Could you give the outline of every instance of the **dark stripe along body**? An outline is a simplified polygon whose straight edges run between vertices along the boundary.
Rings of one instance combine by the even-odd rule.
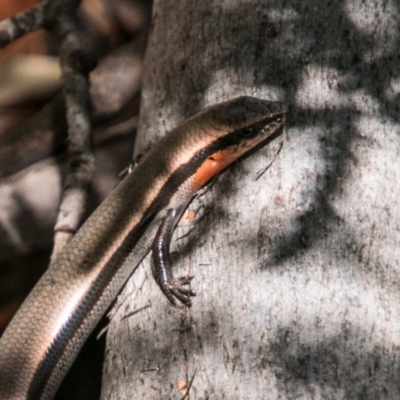
[[[152,150],[109,196],[88,219],[34,288],[11,322],[0,341],[0,400],[47,400],[52,399],[59,385],[86,339],[134,270],[149,251],[157,229],[169,210],[188,203],[195,193],[214,176],[247,151],[273,134],[285,123],[287,108],[283,104],[247,97],[240,97],[203,110],[174,129],[155,146]]]

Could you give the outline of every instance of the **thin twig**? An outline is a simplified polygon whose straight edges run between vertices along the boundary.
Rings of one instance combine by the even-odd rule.
[[[180,399],[183,400],[187,398],[188,398],[189,394],[189,392],[193,384],[197,371],[197,369],[196,368],[187,386],[185,395]]]
[[[123,316],[121,319],[122,320],[126,319],[146,309],[151,307],[151,304],[148,304],[144,306],[129,313]]]
[[[88,73],[93,70],[96,64],[93,57],[83,50],[78,33],[76,11],[82,0],[52,0],[44,2],[0,23],[0,46],[3,47],[20,36],[37,29],[43,27],[55,33],[60,42],[59,55],[62,73],[63,88],[66,106],[68,127],[68,169],[64,185],[64,191],[55,228],[54,246],[51,260],[55,259],[64,246],[77,230],[81,222],[85,208],[88,192],[94,169],[94,158],[90,134],[91,130],[89,87]]]
[[[51,261],[56,258],[64,246],[77,230],[81,222],[85,208],[88,192],[94,169],[94,158],[90,134],[91,132],[89,85],[88,73],[95,67],[94,59],[82,49],[77,29],[76,10],[81,0],[64,1],[66,0],[53,0],[48,5],[46,15],[48,28],[56,34],[60,41],[60,47],[59,54],[62,73],[63,88],[67,112],[68,132],[68,171],[65,179],[63,195],[55,228],[54,246]]]
[[[0,22],[0,48],[3,48],[11,42],[24,35],[39,29],[43,26],[45,18],[45,8],[48,1],[44,1],[12,17]]]
[[[19,171],[40,160],[64,150],[66,144],[65,139],[68,130],[65,114],[65,104],[61,93],[53,99],[40,111],[30,118],[9,128],[0,135],[0,179],[4,178]],[[140,37],[115,50],[102,59],[97,66],[90,74],[90,85],[92,125],[103,125],[109,122],[132,105],[132,101],[138,94],[140,88],[142,65],[145,46],[145,38]],[[99,131],[93,133],[94,142],[105,140],[104,136],[125,134],[125,130],[131,129],[132,135],[136,129],[134,116],[131,119],[109,128],[97,138]],[[2,109],[0,105],[0,113]]]
[[[256,181],[262,177],[265,173],[271,166],[279,154],[281,150],[283,145],[283,140],[280,144],[278,149],[271,162],[259,173],[255,179],[255,181]]]

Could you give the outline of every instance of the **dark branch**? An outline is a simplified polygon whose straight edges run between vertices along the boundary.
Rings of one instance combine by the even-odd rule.
[[[45,10],[47,2],[46,1],[36,5],[31,8],[20,13],[13,17],[7,19],[0,22],[0,48],[3,48],[11,42],[26,34],[34,31],[43,27],[45,16]]]
[[[56,34],[60,41],[60,48],[59,53],[67,114],[68,130],[68,169],[64,185],[63,195],[55,228],[55,240],[52,259],[56,257],[67,242],[73,235],[79,227],[84,213],[87,197],[94,169],[94,159],[90,133],[91,133],[89,86],[88,74],[97,64],[92,56],[83,50],[78,33],[78,26],[76,16],[76,10],[81,0],[66,1],[62,0],[54,0],[48,3],[46,14],[46,27]]]

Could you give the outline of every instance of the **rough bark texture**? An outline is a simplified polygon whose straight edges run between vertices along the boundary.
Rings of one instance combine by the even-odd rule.
[[[109,331],[102,399],[181,399],[190,384],[189,399],[400,399],[400,305],[399,293],[400,247],[399,196],[400,110],[399,51],[400,19],[399,4],[393,1],[353,0],[334,2],[327,0],[246,0],[182,2],[159,0],[154,3],[154,21],[148,49],[139,132],[141,151],[174,125],[205,106],[242,94],[285,101],[290,105],[291,114],[282,151],[267,172],[256,182],[255,178],[276,152],[279,140],[229,169],[205,196],[191,206],[198,217],[196,222],[178,227],[177,238],[190,231],[189,235],[175,241],[177,252],[173,258],[177,274],[188,271],[196,276],[192,285],[198,294],[191,310],[179,311],[170,306],[153,281],[147,261],[133,277],[117,301]]]

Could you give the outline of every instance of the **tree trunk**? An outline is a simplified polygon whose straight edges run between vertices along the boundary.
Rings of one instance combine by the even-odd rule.
[[[172,257],[176,275],[193,274],[192,288],[197,292],[192,308],[181,311],[171,307],[154,282],[147,259],[130,280],[117,302],[109,329],[102,399],[181,399],[189,389],[189,399],[400,399],[399,355],[400,342],[399,271],[400,267],[399,170],[400,59],[398,55],[400,14],[394,3],[374,0],[334,2],[326,0],[298,0],[174,1],[156,0],[153,13],[154,21],[147,52],[138,141],[139,153],[181,121],[206,106],[241,95],[284,101],[290,105],[287,139],[282,137],[226,171],[205,195],[191,205],[192,215],[178,226]],[[273,159],[272,167],[255,180]],[[283,139],[282,151],[274,158]]]

